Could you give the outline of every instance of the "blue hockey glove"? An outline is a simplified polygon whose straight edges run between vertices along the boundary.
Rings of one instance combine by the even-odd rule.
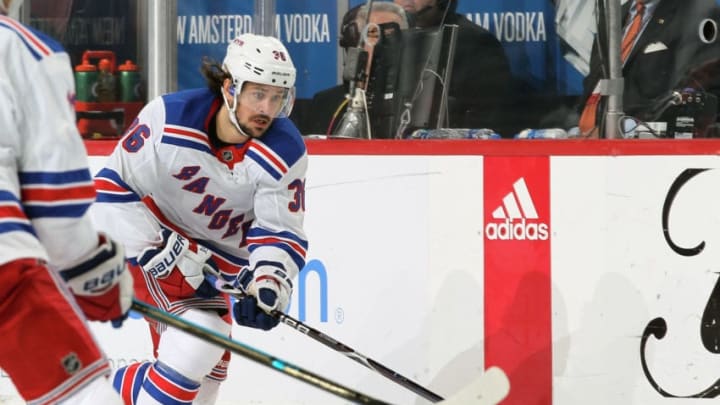
[[[253,272],[247,268],[243,269],[236,280],[235,286],[245,292],[247,296],[237,301],[234,306],[233,311],[236,322],[241,325],[266,330],[272,329],[279,323],[279,319],[269,314],[273,311],[284,311],[288,306],[293,287],[290,279],[280,263],[272,262],[259,262]]]
[[[237,323],[241,325],[264,330],[270,330],[279,324],[279,318],[274,317],[264,312],[258,305],[257,297],[251,296],[247,296],[237,301],[233,308],[234,317]],[[267,296],[264,298],[272,300],[277,299],[273,292],[269,291],[264,291],[263,293],[274,295],[272,296]]]

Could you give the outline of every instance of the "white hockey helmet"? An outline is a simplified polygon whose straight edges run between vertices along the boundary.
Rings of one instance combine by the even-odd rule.
[[[282,98],[279,102],[277,111],[270,111],[269,114],[272,118],[289,116],[294,102],[295,92],[294,88],[296,75],[296,69],[286,48],[277,38],[246,33],[238,36],[228,45],[227,52],[223,62],[223,67],[232,77],[234,89],[232,93],[234,97],[232,108],[225,99],[226,103],[231,111],[231,121],[235,120],[235,111],[244,83],[249,82],[278,87],[285,89]]]
[[[16,19],[19,18],[19,10],[24,0],[0,0],[0,14],[4,14]]]

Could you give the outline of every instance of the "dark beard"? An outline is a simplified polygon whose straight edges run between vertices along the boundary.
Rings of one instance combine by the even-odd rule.
[[[259,138],[267,132],[268,131],[265,131],[262,133],[258,135],[255,135],[254,132],[256,131],[253,131],[248,127],[247,126],[240,123],[238,123],[243,132],[251,138]]]
[[[244,133],[251,137],[252,138],[258,138],[265,134],[269,128],[269,127],[259,135],[254,135],[252,130],[247,126],[242,124],[243,123],[238,122],[238,124]],[[250,121],[251,120],[258,117],[267,120],[270,124],[273,120],[268,116],[264,115],[260,114],[262,115],[250,117]]]

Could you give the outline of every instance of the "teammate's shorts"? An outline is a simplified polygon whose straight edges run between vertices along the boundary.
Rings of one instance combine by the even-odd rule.
[[[20,259],[0,266],[0,368],[7,372],[22,397],[31,404],[55,403],[66,398],[98,377],[109,375],[110,370],[108,362],[88,328],[84,316],[74,302],[74,298],[58,275],[36,259]]]

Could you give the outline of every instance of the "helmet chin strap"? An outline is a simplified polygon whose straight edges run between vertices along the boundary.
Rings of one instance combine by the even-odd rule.
[[[237,99],[238,95],[236,94],[233,95],[233,102],[231,107],[229,102],[226,96],[224,90],[222,93],[225,104],[229,111],[229,119],[233,126],[243,135],[249,138],[254,138],[249,134],[248,134],[242,129],[237,120],[236,111],[238,102]]]

